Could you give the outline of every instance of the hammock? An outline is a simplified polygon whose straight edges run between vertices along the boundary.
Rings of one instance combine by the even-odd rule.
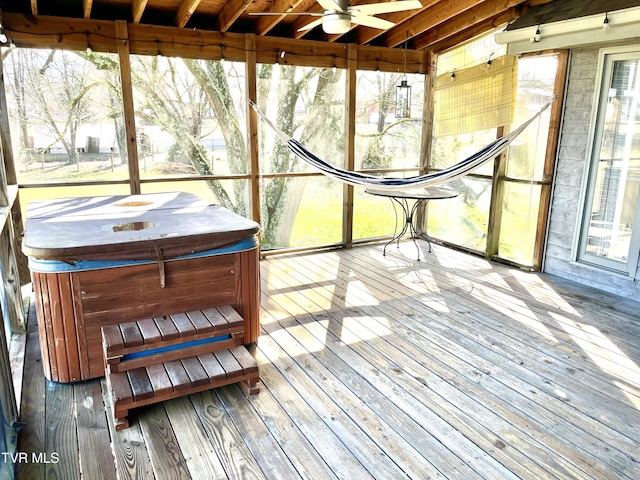
[[[492,142],[476,153],[454,165],[439,171],[406,178],[378,176],[342,169],[332,165],[317,156],[305,148],[302,144],[279,129],[271,122],[253,101],[249,100],[251,106],[296,156],[317,169],[325,175],[332,177],[349,184],[380,189],[395,190],[440,185],[466,175],[484,163],[494,158],[506,149],[519,134],[546,110],[555,99],[554,97],[529,119],[514,130]]]

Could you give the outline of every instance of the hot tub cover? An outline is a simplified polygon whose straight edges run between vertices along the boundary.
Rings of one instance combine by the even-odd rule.
[[[28,205],[25,232],[22,248],[25,255],[36,259],[69,261],[88,260],[115,260],[168,259],[229,246],[259,234],[260,227],[258,223],[238,215],[219,205],[212,204],[192,194],[180,192],[153,194],[65,198],[33,202]]]

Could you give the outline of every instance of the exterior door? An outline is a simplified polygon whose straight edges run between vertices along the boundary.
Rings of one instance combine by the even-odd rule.
[[[578,254],[579,261],[634,276],[637,264],[640,241],[640,210],[639,206],[640,170],[640,51],[602,53],[601,62],[602,81],[596,115],[590,174],[582,223],[580,246]]]

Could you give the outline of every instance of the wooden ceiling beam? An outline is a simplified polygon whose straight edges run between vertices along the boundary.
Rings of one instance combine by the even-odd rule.
[[[90,19],[91,15],[93,0],[83,0],[83,15],[85,19]]]
[[[255,31],[256,35],[263,36],[265,35],[281,21],[286,15],[270,15],[268,16],[261,16],[257,19]],[[266,12],[293,12],[300,4],[304,3],[304,0],[298,0],[294,1],[288,0],[276,0]]]
[[[427,44],[424,48],[435,53],[440,53],[463,43],[470,39],[478,36],[495,29],[509,22],[518,16],[518,11],[515,7],[501,13],[494,17],[448,35],[442,32],[438,32],[439,28],[434,29],[433,36],[439,39],[435,40],[429,37],[419,40]]]
[[[179,28],[183,28],[191,17],[197,8],[201,1],[202,0],[182,0],[176,12],[175,23]]]
[[[149,0],[133,0],[131,5],[132,23],[139,23]]]
[[[251,4],[251,0],[232,0],[230,1],[226,1],[218,16],[219,32],[226,32],[241,15]]]
[[[430,29],[414,37],[412,41],[414,49],[423,49],[457,34],[462,31],[470,29],[479,24],[484,26],[484,22],[491,20],[500,15],[506,14],[508,18],[506,21],[513,20],[517,15],[514,7],[522,2],[519,0],[509,0],[500,2],[492,1],[486,1],[461,13],[453,18]]]
[[[453,0],[449,1],[440,1],[431,7],[421,11],[419,14],[389,30],[381,36],[383,45],[390,48],[395,47],[404,43],[406,38],[411,38],[422,33],[459,15],[477,5],[483,3],[483,0]],[[485,0],[491,3],[503,3],[503,0]]]
[[[111,21],[43,16],[3,13],[3,21],[18,47],[35,48],[52,48],[85,51],[88,40],[95,52],[117,52],[115,23]],[[137,55],[157,55],[159,48],[163,55],[187,58],[218,60],[223,57],[228,60],[242,62],[246,60],[246,34],[227,33],[140,24],[128,24],[129,53]],[[323,68],[346,68],[348,45],[308,40],[299,40],[265,36],[256,38],[256,62],[261,63],[275,63]],[[396,72],[403,66],[403,54],[397,49],[381,47],[357,46],[357,69]],[[427,73],[424,51],[407,50],[406,55],[407,73]]]

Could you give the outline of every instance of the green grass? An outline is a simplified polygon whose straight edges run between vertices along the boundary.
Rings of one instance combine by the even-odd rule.
[[[294,225],[291,237],[290,246],[295,247],[336,243],[342,241],[343,199],[341,186],[332,181],[329,188],[322,182],[315,181],[306,183],[305,192]],[[356,188],[354,202],[354,216],[353,239],[366,239],[392,235],[394,230],[395,216],[392,204],[388,199],[377,197],[364,193],[363,188]]]
[[[342,241],[343,204],[342,186],[335,181],[322,178],[314,178],[306,181],[298,212],[295,218],[288,247],[302,247],[338,243]],[[478,250],[485,249],[486,233],[486,213],[461,202],[460,197],[456,200],[439,202],[432,207],[430,212],[429,235]],[[503,225],[500,242],[500,255],[523,264],[531,264],[536,222],[536,218],[529,218],[528,212],[531,205],[529,188],[507,190],[509,197],[508,206],[503,213]],[[391,202],[386,199],[365,194],[362,188],[355,188],[353,239],[363,239],[390,236],[393,232],[396,219]],[[30,201],[67,197],[121,195],[129,194],[129,186],[125,184],[28,188],[21,189],[20,199],[23,212],[27,212],[27,206]],[[142,193],[153,193],[165,191],[188,191],[201,197],[216,201],[204,180],[149,183],[142,184]],[[91,180],[113,181],[123,179],[123,172],[97,169],[89,175]],[[77,181],[88,180],[88,169],[82,166],[82,172],[75,172],[75,166],[64,167],[66,177],[64,181]],[[51,181],[52,176],[59,176],[62,172],[40,172],[28,176],[31,182]],[[21,174],[20,182],[26,181]],[[540,198],[533,198],[534,204]]]

